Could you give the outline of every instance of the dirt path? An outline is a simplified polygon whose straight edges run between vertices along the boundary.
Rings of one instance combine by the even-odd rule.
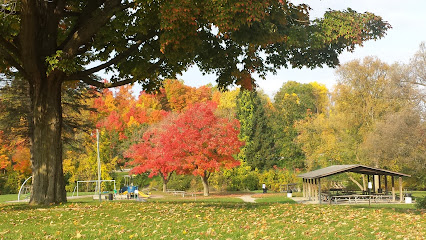
[[[244,195],[240,197],[237,197],[241,199],[245,202],[249,202],[253,203],[257,202],[254,200],[256,199],[249,195]]]

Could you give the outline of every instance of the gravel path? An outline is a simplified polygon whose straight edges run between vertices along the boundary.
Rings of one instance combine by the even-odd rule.
[[[257,202],[254,200],[256,199],[249,195],[244,195],[238,198],[242,199],[244,202],[249,202],[253,203]]]

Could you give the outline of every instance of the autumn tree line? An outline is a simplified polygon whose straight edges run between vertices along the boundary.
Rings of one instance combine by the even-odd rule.
[[[62,138],[65,144],[63,148],[64,170],[68,191],[72,191],[77,180],[96,179],[96,141],[94,130],[100,129],[100,148],[103,179],[119,178],[115,171],[131,167],[131,174],[136,174],[140,184],[167,188],[166,183],[178,189],[204,188],[207,195],[209,187],[219,190],[255,190],[265,182],[270,189],[278,191],[281,184],[295,182],[298,173],[336,164],[362,164],[411,174],[408,184],[409,188],[426,189],[425,160],[425,45],[421,44],[420,49],[408,64],[387,64],[374,57],[351,61],[336,69],[337,83],[332,90],[315,82],[305,84],[292,81],[286,81],[272,99],[260,90],[244,90],[236,89],[221,91],[215,86],[190,87],[178,80],[168,79],[156,93],[141,92],[136,98],[131,86],[124,86],[112,90],[89,87],[81,83],[69,83],[63,95],[64,127]],[[1,193],[16,193],[23,180],[31,174],[27,118],[30,113],[25,84],[3,78],[0,99],[0,189]]]
[[[196,1],[192,0],[142,1],[102,0],[98,1],[74,0],[5,1],[0,7],[3,17],[0,23],[0,73],[18,84],[22,77],[28,87],[25,96],[29,96],[28,129],[33,182],[30,204],[40,205],[57,204],[67,201],[65,187],[68,181],[64,175],[64,156],[68,150],[66,136],[73,136],[75,118],[66,116],[79,111],[76,106],[79,92],[72,83],[84,83],[83,87],[112,88],[138,82],[146,92],[162,89],[165,78],[171,80],[194,64],[204,73],[215,73],[217,86],[223,89],[229,86],[239,86],[243,89],[254,90],[255,84],[254,73],[264,79],[268,73],[275,73],[279,68],[300,67],[314,68],[323,66],[336,67],[339,63],[338,56],[344,51],[352,51],[366,41],[381,39],[391,27],[387,21],[371,12],[359,13],[349,8],[345,10],[328,10],[320,18],[310,18],[311,9],[307,4],[288,1],[264,1],[249,2],[241,0]],[[111,72],[110,81],[105,81],[97,74],[101,71]],[[74,144],[80,148],[83,144]],[[65,106],[66,97],[69,105]]]

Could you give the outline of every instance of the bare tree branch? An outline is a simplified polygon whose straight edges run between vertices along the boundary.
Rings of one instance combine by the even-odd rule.
[[[426,84],[422,82],[418,81],[411,81],[407,80],[409,81],[403,80],[401,80],[401,82],[410,83],[410,84],[419,85],[425,87],[426,87]]]

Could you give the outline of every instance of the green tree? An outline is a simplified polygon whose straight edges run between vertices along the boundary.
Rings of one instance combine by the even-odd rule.
[[[284,84],[277,93],[274,98],[274,102],[275,112],[273,117],[274,119],[274,129],[276,136],[276,141],[281,161],[279,165],[291,168],[302,168],[305,156],[299,144],[295,141],[298,134],[295,124],[298,121],[303,119],[308,115],[313,113],[318,114],[324,112],[327,101],[327,90],[324,86],[317,83],[304,84],[293,81],[289,81]]]
[[[264,169],[271,168],[276,162],[275,146],[273,134],[263,103],[257,91],[241,90],[237,99],[237,118],[240,122],[241,128],[239,136],[241,140],[245,142],[245,146],[241,150],[238,156],[240,160],[246,163],[253,168]]]
[[[290,66],[297,67],[307,66],[311,68],[324,65],[333,66],[338,65],[338,54],[346,49],[350,50],[367,40],[381,38],[390,26],[379,17],[371,13],[358,13],[350,9],[343,11],[327,11],[322,19],[309,20],[309,8],[306,4],[295,5],[287,1],[257,1],[253,3],[241,0],[223,1],[173,0],[169,1],[75,0],[13,0],[1,5],[2,11],[7,13],[0,23],[0,71],[7,74],[16,72],[29,83],[31,106],[30,134],[33,171],[33,193],[30,203],[41,204],[57,203],[66,201],[65,186],[62,167],[62,109],[61,100],[63,82],[80,80],[97,87],[113,87],[139,81],[146,90],[159,88],[161,80],[181,72],[194,63],[204,72],[212,72],[218,75],[218,85],[222,87],[235,83],[251,89],[253,81],[249,74],[256,72],[264,77],[267,72],[274,72],[277,68]],[[110,82],[101,81],[93,76],[102,69],[114,72]],[[17,3],[16,12],[9,9]]]

